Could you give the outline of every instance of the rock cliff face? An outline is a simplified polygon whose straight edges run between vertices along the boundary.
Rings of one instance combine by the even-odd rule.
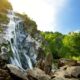
[[[20,38],[22,42],[23,41],[23,42],[19,44],[19,47],[15,48],[17,49],[21,52],[19,52],[19,56],[21,59],[21,63],[25,65],[21,67],[17,65],[12,63],[11,64],[7,64],[9,63],[8,60],[10,61],[10,57],[14,58],[13,59],[13,62],[15,57],[17,58],[15,53],[15,56],[14,53],[9,50],[11,49],[7,49],[10,47],[10,43],[9,46],[7,42],[4,42],[6,43],[2,46],[1,47],[0,62],[0,80],[80,80],[80,65],[79,61],[77,61],[79,62],[75,61],[64,59],[59,60],[59,69],[58,69],[54,71],[53,72],[52,65],[52,60],[53,62],[52,55],[50,54],[48,54],[46,58],[44,52],[44,51],[40,49],[38,50],[36,49],[38,49],[37,46],[34,46],[38,43],[36,41],[36,44],[34,44],[36,40],[34,39],[27,33],[26,42],[26,44],[23,40],[24,37],[25,36],[21,36],[22,34],[21,32],[20,36],[17,37],[20,41]],[[33,69],[27,66],[29,66],[28,64],[26,67],[26,63],[30,62],[26,60],[30,59],[33,66],[34,66],[34,61],[37,65],[34,67],[33,68]],[[24,53],[22,53],[20,53],[25,51],[26,52],[28,50],[29,53],[25,53],[26,55],[29,55],[27,56],[31,58],[25,59],[23,56]],[[33,53],[36,54],[34,53],[38,54],[37,61],[35,61],[32,59],[36,57],[33,57]],[[11,42],[12,40],[12,44],[15,40],[12,37]],[[8,56],[7,55],[5,55],[9,53],[13,54]],[[38,53],[34,51],[37,51],[35,50],[40,51]],[[65,65],[60,65],[60,64],[64,64]],[[23,70],[23,68],[25,69],[27,70]],[[18,44],[18,42],[16,43]],[[26,51],[25,50],[26,48]]]
[[[8,5],[3,3],[8,1],[6,0],[0,0],[0,80],[80,80],[80,62],[75,61],[66,59],[61,59],[58,61],[58,65],[59,69],[54,70],[52,67],[53,63],[53,58],[51,54],[48,54],[46,57],[44,51],[41,47],[40,49],[40,42],[44,41],[43,40],[43,39],[37,30],[35,22],[27,18],[25,14],[24,16],[16,13],[15,14],[9,11],[10,10],[12,9],[11,5],[8,2]],[[8,10],[7,12],[7,9],[10,9]],[[8,16],[7,14],[9,12]],[[25,25],[24,23],[25,21]],[[25,27],[26,25],[26,29]]]
[[[53,59],[51,54],[49,54],[45,57],[44,51],[40,48],[37,47],[39,47],[39,43],[27,33],[22,31],[24,30],[21,25],[23,25],[23,24],[21,21],[19,26],[19,23],[18,26],[14,29],[17,30],[15,34],[17,35],[11,34],[14,36],[9,36],[9,35],[7,36],[8,38],[9,39],[5,38],[7,39],[0,44],[5,43],[1,46],[0,63],[0,80],[80,80],[80,62],[75,61],[67,59],[61,59],[58,61],[58,65],[59,69],[58,69],[54,71],[53,72],[52,65]],[[18,60],[17,58],[19,58],[21,63],[21,65],[15,62],[16,61],[15,58]],[[16,55],[15,47],[18,51],[18,54]],[[34,56],[35,53],[38,56]],[[20,30],[15,29],[17,28]],[[9,42],[10,40],[11,42],[11,43]],[[27,57],[24,56],[28,55],[27,56]],[[13,48],[13,52],[12,50]],[[12,63],[11,61],[12,59]],[[36,67],[35,65],[36,63]],[[7,40],[9,41],[6,41]],[[7,54],[9,55],[6,55]]]
[[[40,43],[33,38],[31,36],[29,33],[25,32],[24,26],[25,26],[23,22],[23,20],[21,20],[21,18],[17,16],[15,16],[11,11],[8,15],[10,21],[8,25],[7,24],[5,29],[2,30],[4,31],[0,33],[0,37],[1,35],[0,40],[0,65],[1,71],[5,72],[3,74],[6,73],[10,76],[11,75],[12,75],[12,74],[10,74],[12,72],[6,72],[4,71],[6,70],[10,71],[10,70],[15,72],[13,73],[13,75],[15,75],[16,77],[18,73],[17,74],[16,72],[16,71],[18,72],[19,71],[19,70],[23,72],[23,73],[21,73],[19,72],[21,74],[20,76],[16,78],[20,79],[23,77],[20,77],[24,73],[23,71],[27,69],[31,69],[35,66],[36,62],[37,52],[39,46],[40,48]],[[2,75],[0,76],[0,80],[7,80],[6,79],[6,78],[4,79],[5,75],[4,76]],[[12,66],[8,67],[10,66],[6,67],[6,64],[12,64]],[[15,65],[17,68],[17,69],[14,67]],[[11,80],[10,77],[9,80]],[[16,73],[16,74],[14,74],[14,73]],[[14,78],[14,80],[16,79]],[[7,68],[9,69],[6,69]]]
[[[10,21],[8,25],[7,24],[7,28],[5,32],[4,39],[9,43],[9,47],[11,51],[11,52],[6,53],[10,56],[8,56],[9,58],[9,63],[13,64],[17,66],[22,69],[28,69],[28,68],[32,69],[36,62],[37,52],[37,50],[40,45],[38,43],[38,41],[37,41],[33,38],[26,32],[25,33],[24,26],[25,26],[23,22],[23,20],[21,20],[21,18],[17,16],[15,16],[14,12],[9,12],[8,16],[10,19]]]

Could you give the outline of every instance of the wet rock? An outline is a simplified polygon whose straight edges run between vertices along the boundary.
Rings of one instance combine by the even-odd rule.
[[[16,66],[15,66],[11,64],[7,64],[7,67],[10,72],[10,73],[14,80],[18,80],[16,79],[23,80],[27,80],[27,76],[26,78],[27,72],[24,71]]]
[[[3,61],[0,57],[0,68],[3,69],[5,68],[6,62],[4,59]]]
[[[55,77],[64,77],[65,73],[65,71],[64,70],[60,70],[60,69],[54,72],[54,74]]]
[[[36,66],[37,67],[44,71],[45,71],[46,74],[50,74],[52,69],[52,65],[53,59],[52,54],[48,54],[47,57],[43,57],[44,55],[43,56],[44,52],[43,54],[41,53],[38,58],[38,60]]]
[[[46,74],[50,74],[52,69],[53,58],[52,54],[48,54],[45,60],[44,66],[44,70]]]
[[[80,66],[80,61],[77,61],[77,66]]]
[[[42,70],[44,70],[44,62],[45,64],[44,60],[40,59],[42,60],[37,61],[36,66],[38,68]]]
[[[0,68],[4,68],[8,60],[7,53],[7,48],[3,46],[1,47],[0,60]]]
[[[54,72],[54,75],[53,75],[54,76],[53,78],[56,78],[52,80],[59,80],[59,79],[56,79],[58,77],[58,78],[62,78],[61,80],[79,80],[80,79],[80,66],[65,66],[57,70]],[[64,78],[64,79],[63,79]]]
[[[50,80],[80,80],[78,79],[72,78],[72,79],[61,77],[57,77],[53,79]]]
[[[45,72],[38,68],[34,68],[33,70],[28,70],[27,72],[27,76],[29,80],[50,80],[50,76],[45,74]]]
[[[37,61],[42,60],[46,59],[45,58],[45,54],[43,49],[41,48],[39,48],[38,51]]]
[[[43,49],[41,48],[38,49],[38,54],[36,60],[37,60],[36,67],[42,70],[44,70],[45,57],[45,54]]]
[[[68,59],[60,58],[62,59],[59,59],[58,63],[58,67],[61,67],[66,65],[71,66],[76,66],[77,65],[77,61]]]
[[[8,58],[8,54],[7,56],[8,50],[6,47],[2,46],[1,48],[1,52],[0,57],[2,60],[6,60],[7,62]]]
[[[0,69],[0,80],[12,80],[12,77],[11,79],[10,75],[7,70]]]
[[[0,33],[0,42],[1,46],[5,41],[6,44],[6,40],[4,38],[5,33],[4,35],[4,33]],[[1,29],[1,25],[0,27]]]
[[[80,78],[80,66],[70,66],[72,67],[68,67],[66,70],[67,73],[66,76],[70,76],[74,78]]]
[[[5,68],[6,63],[7,65],[8,59],[7,52],[7,48],[3,46],[1,47],[0,60],[0,68]]]

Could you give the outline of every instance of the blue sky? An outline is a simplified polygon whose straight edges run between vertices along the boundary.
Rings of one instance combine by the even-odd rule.
[[[13,7],[14,11],[16,11],[20,13],[25,13],[32,19],[37,23],[38,27],[39,30],[44,31],[54,31],[52,32],[58,31],[62,33],[67,33],[72,31],[76,31],[80,30],[80,0],[9,0],[11,3]]]
[[[61,10],[58,14],[57,18],[58,22],[58,23],[59,28],[60,26],[59,31],[63,33],[67,33],[71,31],[75,31],[80,30],[80,0],[70,0],[68,4],[68,6],[67,6]]]

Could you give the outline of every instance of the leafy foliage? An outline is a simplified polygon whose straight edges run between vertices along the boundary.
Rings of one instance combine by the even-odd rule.
[[[4,13],[2,12],[6,13],[8,10],[12,10],[12,6],[11,5],[8,1],[9,0],[0,0],[0,13]]]
[[[2,24],[6,24],[10,21],[9,20],[7,16],[7,14],[8,10],[12,10],[12,7],[10,3],[6,0],[0,0],[0,28],[1,26],[0,31],[1,33],[3,28],[1,25]],[[28,33],[34,37],[34,35],[37,31],[37,26],[36,22],[35,22],[29,18],[26,14],[15,13],[15,15],[20,17],[23,21],[25,25],[25,29]]]
[[[7,24],[9,22],[9,18],[7,16],[8,10],[12,10],[12,7],[10,3],[6,0],[0,0],[0,32],[3,32],[3,28],[5,28],[1,25],[3,24]]]
[[[0,13],[0,23],[2,23],[7,24],[9,21],[8,16],[7,18],[6,14],[4,14]]]
[[[75,33],[73,32],[69,34],[64,37],[63,42],[65,47],[67,47],[68,51],[66,53],[68,57],[72,57],[72,58],[75,57],[79,57],[80,55],[80,31],[79,33]],[[68,56],[68,55],[69,55],[70,56]]]
[[[36,22],[32,20],[25,14],[15,13],[17,17],[18,15],[23,21],[25,26],[24,27],[27,32],[31,35],[32,35],[33,38],[34,36],[34,35],[37,31],[37,26]]]
[[[42,36],[45,38],[45,42],[47,43],[42,44],[44,48],[45,47],[46,54],[49,50],[51,53],[52,53],[54,58],[64,58],[62,57],[69,58],[79,60],[80,60],[80,32],[78,33],[76,33],[72,32],[66,35],[64,35],[58,32],[53,33],[51,32],[41,32]]]

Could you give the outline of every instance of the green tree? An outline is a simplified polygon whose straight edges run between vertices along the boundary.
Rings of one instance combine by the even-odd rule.
[[[68,56],[66,57],[75,57],[73,56],[78,57],[80,56],[80,32],[78,33],[70,32],[72,33],[70,33],[64,37],[63,42],[64,45],[68,51],[67,51],[64,53]]]
[[[64,35],[58,32],[52,33],[54,32],[41,32],[41,33],[45,40],[44,40],[42,44],[44,46],[41,46],[45,48],[45,53],[51,52],[52,53],[54,58],[68,58],[73,59],[80,60],[80,32],[78,33],[72,32],[68,33],[70,34]]]
[[[45,38],[46,44],[45,43],[42,45],[45,45],[46,52],[47,50],[50,51],[52,53],[54,58],[60,58],[61,57],[60,53],[61,55],[60,50],[63,44],[62,42],[63,36],[61,33],[57,32],[53,33],[54,32],[42,32],[43,37]]]

